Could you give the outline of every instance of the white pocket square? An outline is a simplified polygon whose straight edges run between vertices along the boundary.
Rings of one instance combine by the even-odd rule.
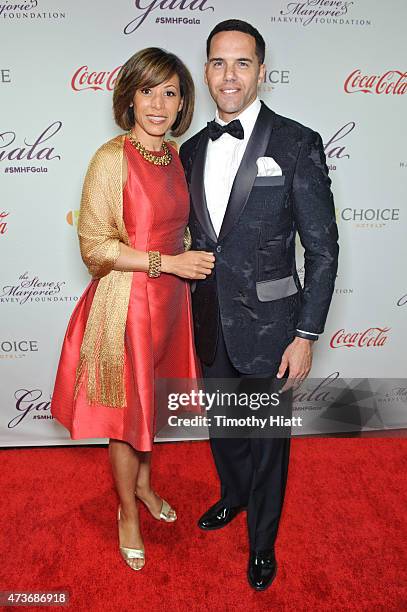
[[[258,170],[257,176],[282,176],[282,172],[281,168],[277,163],[272,157],[259,157],[256,162]]]

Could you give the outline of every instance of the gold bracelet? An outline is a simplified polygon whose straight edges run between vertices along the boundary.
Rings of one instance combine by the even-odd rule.
[[[161,272],[161,255],[159,251],[148,251],[149,266],[148,271],[148,276],[151,278],[156,278],[160,276]]]

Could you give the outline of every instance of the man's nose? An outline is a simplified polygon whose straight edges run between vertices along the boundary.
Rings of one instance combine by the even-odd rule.
[[[228,81],[231,80],[235,80],[236,78],[235,68],[234,64],[226,64],[224,74],[224,79]]]

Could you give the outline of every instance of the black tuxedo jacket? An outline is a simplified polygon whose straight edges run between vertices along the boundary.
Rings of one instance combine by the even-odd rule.
[[[296,328],[318,334],[323,332],[336,278],[338,255],[338,236],[331,185],[320,135],[305,126],[275,113],[263,103],[233,184],[222,226],[218,238],[213,228],[206,204],[204,185],[204,171],[208,138],[206,127],[182,145],[180,153],[191,195],[190,228],[194,249],[214,252],[216,259],[215,269],[206,279],[197,281],[193,287],[192,299],[197,353],[205,364],[211,364],[215,355],[219,324],[221,323],[229,356],[235,368],[245,374],[272,373],[277,369],[284,349],[293,339]],[[264,156],[272,156],[282,169],[282,176],[257,177],[256,159]],[[298,277],[295,258],[295,239],[297,230],[305,252],[305,277],[303,290]]]

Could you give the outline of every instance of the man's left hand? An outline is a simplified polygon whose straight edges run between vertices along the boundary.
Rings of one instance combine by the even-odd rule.
[[[283,386],[280,392],[283,392],[293,387],[297,388],[303,382],[310,372],[312,364],[312,347],[314,343],[312,340],[309,340],[298,337],[296,337],[287,347],[283,354],[280,365],[279,370],[277,374],[277,378],[282,378],[288,367],[289,371],[287,383]]]

